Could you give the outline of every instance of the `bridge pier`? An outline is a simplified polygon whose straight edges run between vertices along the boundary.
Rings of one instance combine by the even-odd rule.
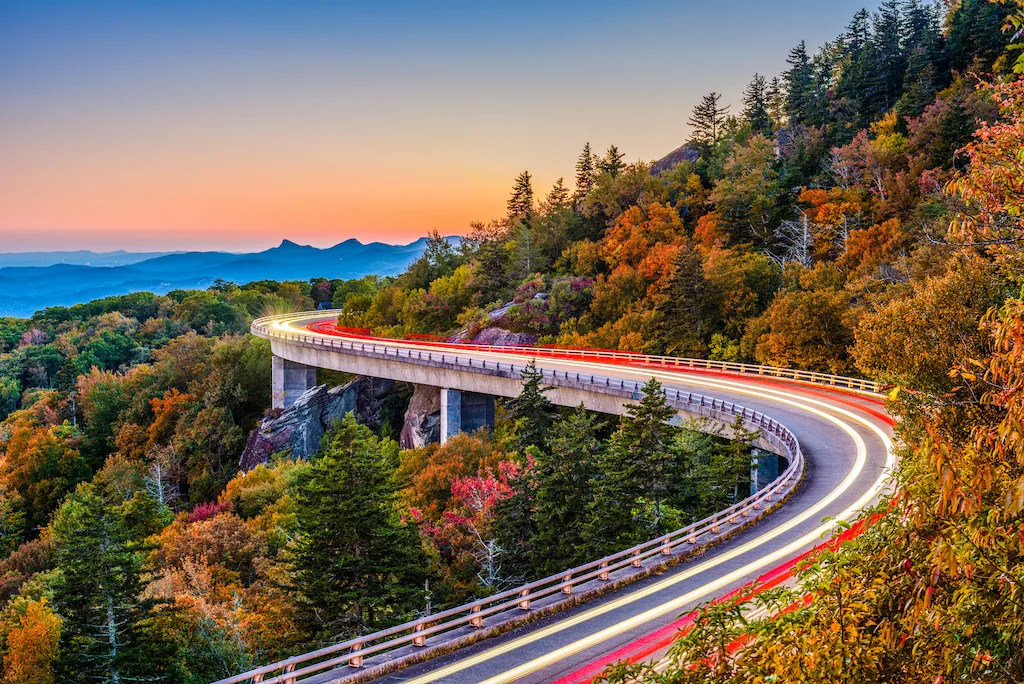
[[[494,428],[494,396],[445,388],[441,388],[441,411],[440,440],[441,444],[446,443],[448,439],[462,432],[472,432],[483,427]]]
[[[277,356],[272,356],[272,407],[282,409],[291,407],[299,397],[308,390],[316,386],[316,367],[297,363]]]

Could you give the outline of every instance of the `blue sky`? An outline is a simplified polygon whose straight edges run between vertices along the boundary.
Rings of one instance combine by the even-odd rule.
[[[686,140],[688,112],[704,93],[716,89],[738,110],[740,93],[755,71],[772,76],[784,68],[787,51],[803,38],[814,48],[839,34],[862,3],[837,0],[678,2],[364,3],[332,2],[0,2],[0,248],[94,247],[99,248],[261,247],[285,238],[329,245],[348,237],[409,241],[429,229],[461,233],[470,220],[486,220],[500,213],[514,174],[529,168],[541,193],[560,175],[569,176],[584,141],[601,151],[613,142],[632,160],[658,158]]]

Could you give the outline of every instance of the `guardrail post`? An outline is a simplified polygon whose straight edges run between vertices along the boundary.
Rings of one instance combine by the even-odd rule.
[[[298,680],[294,677],[288,677],[283,680],[283,684],[294,684]],[[285,674],[293,672],[295,669],[295,663],[291,663],[285,668],[284,672]]]
[[[426,637],[417,634],[413,639],[413,645],[419,647],[425,646]],[[418,633],[423,631],[425,627],[424,623],[420,623],[415,626],[414,631]]]
[[[479,614],[481,610],[481,606],[478,603],[471,608],[471,613],[473,616],[470,621],[470,625],[474,628],[478,628],[482,627],[483,622],[483,618],[477,614]]]
[[[639,569],[642,565],[642,561],[639,557],[640,551],[634,551],[633,558],[631,562],[631,566]]]
[[[563,580],[566,584],[562,587],[561,591],[563,594],[570,595],[573,593],[573,586],[571,582],[572,578],[571,574],[563,577]]]
[[[519,594],[522,599],[518,604],[518,607],[523,610],[530,610],[530,599],[528,598],[529,594],[529,589],[523,589]]]
[[[672,555],[672,548],[671,540],[666,540],[663,544],[661,552],[664,555]]]
[[[349,659],[349,665],[354,668],[358,668],[362,667],[363,663],[363,657],[360,655],[356,655]],[[362,649],[362,643],[357,643],[352,646],[352,652],[356,653]],[[290,682],[285,684],[291,684]]]
[[[256,675],[250,680],[250,681],[254,683],[254,684],[258,684],[262,682],[264,678],[264,673],[260,673]]]
[[[609,578],[609,572],[607,569],[609,564],[608,561],[603,561],[600,565],[601,572],[599,573],[598,578],[601,581],[607,581]]]

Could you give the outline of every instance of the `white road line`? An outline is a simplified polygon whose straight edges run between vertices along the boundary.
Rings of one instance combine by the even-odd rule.
[[[703,387],[716,388],[777,402],[820,417],[836,425],[854,441],[857,452],[854,466],[841,483],[825,497],[793,518],[738,547],[650,586],[475,655],[408,681],[408,684],[425,684],[459,672],[644,598],[700,574],[750,551],[810,519],[833,502],[850,488],[865,467],[867,448],[860,434],[843,420],[811,405],[817,405],[866,427],[877,435],[887,450],[886,469],[865,493],[835,518],[842,520],[848,519],[872,500],[883,488],[887,471],[893,464],[891,440],[877,425],[852,412],[821,400],[801,396],[799,401],[789,398],[785,391],[771,388],[749,389],[740,382],[697,377],[693,374],[641,369],[615,365],[616,370]],[[484,684],[511,682],[670,612],[677,610],[798,551],[817,540],[834,527],[835,521],[822,524],[785,546],[685,594],[518,666],[485,680]],[[605,364],[559,359],[552,359],[560,364],[608,370]],[[474,355],[511,356],[506,354],[473,351]],[[281,327],[297,333],[288,322]]]

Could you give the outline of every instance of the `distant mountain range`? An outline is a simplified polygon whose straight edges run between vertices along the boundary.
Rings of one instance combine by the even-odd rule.
[[[242,284],[256,280],[306,280],[316,277],[350,279],[372,274],[395,275],[402,272],[425,251],[426,237],[406,245],[392,245],[376,242],[365,244],[351,238],[325,250],[284,240],[278,247],[255,253],[199,252],[146,253],[117,252],[99,253],[84,251],[68,252],[0,253],[0,315],[25,317],[42,308],[60,305],[68,306],[98,298],[141,291],[163,294],[175,289],[206,288],[218,278]],[[460,238],[453,237],[448,240],[456,244]]]

